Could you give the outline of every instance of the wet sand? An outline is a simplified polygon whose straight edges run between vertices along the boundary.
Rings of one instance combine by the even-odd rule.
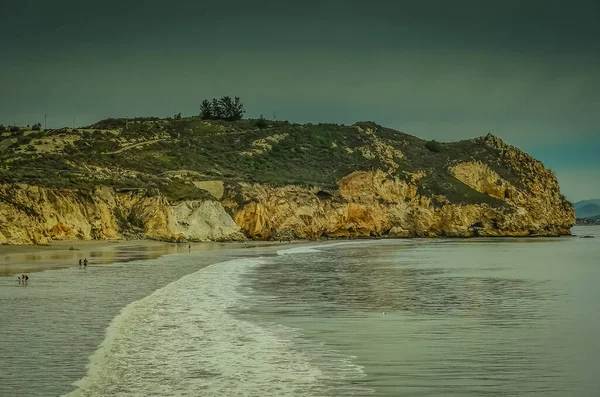
[[[118,262],[126,262],[136,260],[153,259],[167,254],[186,253],[190,244],[192,252],[217,250],[227,248],[239,248],[270,245],[279,245],[279,242],[233,242],[225,243],[213,242],[189,243],[171,243],[148,240],[114,240],[110,241],[61,241],[42,246],[26,245],[0,245],[0,277],[33,272],[71,267],[78,267],[78,260],[88,258],[88,266],[94,266]]]

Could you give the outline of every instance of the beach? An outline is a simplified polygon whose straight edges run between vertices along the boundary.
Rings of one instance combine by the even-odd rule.
[[[183,395],[310,396],[485,395],[514,396],[539,394],[547,396],[586,396],[598,389],[596,356],[600,350],[596,336],[600,329],[597,313],[598,251],[597,238],[564,238],[554,239],[399,239],[282,243],[275,242],[201,243],[181,245],[143,241],[59,243],[48,247],[4,247],[4,255],[13,256],[11,271],[28,256],[39,271],[56,265],[65,268],[32,273],[28,284],[18,284],[15,277],[0,277],[0,353],[0,396],[164,396]],[[599,228],[574,228],[574,234],[600,236]],[[76,266],[77,254],[90,254],[88,268]],[[32,380],[23,388],[23,379]]]
[[[150,240],[95,240],[91,241],[57,241],[47,245],[0,245],[0,277],[12,275],[73,267],[78,267],[79,259],[88,259],[88,266],[103,265],[118,262],[128,262],[138,260],[154,259],[167,254],[187,253],[191,245],[191,252],[213,251],[226,248],[247,248],[283,244],[278,242],[210,242],[172,243]]]

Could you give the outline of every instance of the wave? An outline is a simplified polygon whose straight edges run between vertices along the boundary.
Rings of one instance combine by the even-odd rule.
[[[244,319],[232,312],[245,304],[247,298],[240,290],[240,282],[246,273],[265,263],[264,258],[232,260],[211,265],[184,277],[125,307],[109,326],[105,340],[90,358],[87,375],[73,385],[78,388],[66,396],[72,397],[117,395],[122,396],[228,396],[341,395],[352,395],[355,390],[346,380],[364,376],[361,368],[351,363],[351,358],[322,348],[310,350],[297,343],[301,331],[275,324],[261,325]]]
[[[277,255],[281,256],[284,255],[300,254],[309,253],[317,253],[322,251],[313,248],[313,246],[306,246],[304,247],[297,247],[288,249],[280,250],[277,251]]]
[[[276,254],[280,256],[285,255],[298,254],[315,253],[322,252],[321,249],[343,246],[351,245],[366,244],[372,245],[377,244],[398,244],[398,240],[377,240],[372,240],[350,241],[337,242],[333,243],[329,242],[323,242],[317,245],[311,245],[296,247],[288,249],[278,250]]]

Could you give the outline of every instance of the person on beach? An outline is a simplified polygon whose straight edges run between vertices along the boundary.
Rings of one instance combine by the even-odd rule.
[[[79,265],[81,268],[82,264],[82,259],[79,259]]]
[[[83,266],[86,267],[87,267],[88,261],[86,257],[83,262]]]
[[[188,245],[188,250],[190,254],[191,252],[191,245]]]

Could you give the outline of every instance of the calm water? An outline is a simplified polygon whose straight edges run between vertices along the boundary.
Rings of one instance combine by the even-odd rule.
[[[67,394],[71,396],[439,396],[597,396],[600,392],[600,310],[598,288],[600,280],[600,228],[575,228],[576,234],[595,234],[597,238],[455,240],[396,240],[254,248],[167,256],[159,259],[79,269],[54,270],[35,274],[27,287],[18,286],[14,278],[0,278],[0,396],[47,396]]]

